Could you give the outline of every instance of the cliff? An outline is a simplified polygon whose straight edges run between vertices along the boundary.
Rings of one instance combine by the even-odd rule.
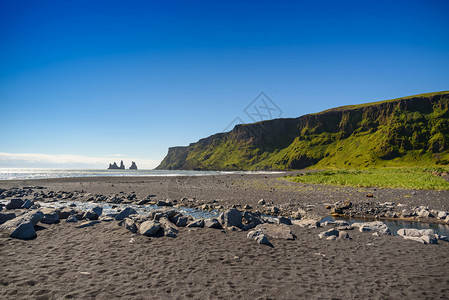
[[[185,147],[170,147],[167,155],[156,169],[231,170],[275,170],[298,169],[312,166],[322,168],[336,167],[343,168],[361,168],[375,166],[429,165],[449,164],[449,91],[445,91],[365,104],[339,107],[314,114],[306,115],[298,118],[276,119],[250,124],[237,125],[230,132],[216,134]]]

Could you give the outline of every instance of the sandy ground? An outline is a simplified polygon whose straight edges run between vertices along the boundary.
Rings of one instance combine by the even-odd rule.
[[[449,299],[449,243],[441,242],[436,245],[425,245],[395,236],[375,236],[355,230],[349,232],[351,240],[320,240],[318,235],[323,229],[309,229],[290,226],[296,236],[295,240],[270,239],[274,247],[260,245],[246,237],[246,232],[181,228],[177,238],[151,238],[133,234],[114,222],[97,224],[92,227],[77,229],[73,223],[62,223],[53,225],[43,225],[36,239],[29,242],[0,236],[0,299],[7,299],[275,299]],[[0,182],[0,187],[39,185],[55,190],[80,190],[104,194],[135,191],[141,197],[154,193],[162,199],[180,197],[214,198],[227,203],[255,204],[261,197],[279,203],[287,201],[301,201],[305,203],[323,203],[346,197],[364,197],[367,190],[377,193],[375,197],[389,199],[395,197],[403,201],[412,201],[441,208],[447,207],[448,193],[419,191],[412,195],[412,191],[334,188],[280,183],[272,176],[232,176],[223,177],[173,178],[108,178],[68,179]]]

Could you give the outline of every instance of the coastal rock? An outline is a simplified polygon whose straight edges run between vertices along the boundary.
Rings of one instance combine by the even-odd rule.
[[[127,230],[128,230],[132,233],[136,233],[138,230],[136,223],[132,219],[128,218],[125,218],[124,221],[124,225]]]
[[[222,227],[221,223],[215,218],[204,219],[204,227],[209,228],[221,229]]]
[[[0,225],[10,220],[15,218],[16,216],[17,215],[13,212],[9,213],[0,213]]]
[[[115,220],[122,220],[130,216],[130,215],[137,214],[137,211],[130,207],[127,207],[121,211],[116,217],[115,215]]]
[[[44,208],[43,210],[42,208],[43,217],[41,221],[42,223],[47,224],[54,224],[59,223],[60,220],[58,211],[56,209]]]
[[[129,169],[132,170],[137,170],[138,169],[136,164],[133,160],[132,163]]]
[[[33,226],[30,222],[24,222],[20,224],[10,233],[12,234],[8,235],[12,238],[27,240],[36,238],[37,235],[35,230]]]
[[[375,222],[355,223],[354,222],[353,226],[359,227],[360,232],[369,231],[375,232],[379,232],[381,234],[390,235],[391,233],[390,229],[387,226],[387,225],[380,221],[373,221]]]
[[[437,215],[438,219],[445,219],[448,214],[446,211],[438,211]]]
[[[421,229],[403,228],[398,230],[397,234],[402,237],[406,239],[410,239],[416,241],[421,242],[425,244],[437,244],[437,239],[438,235],[436,235],[434,230],[432,229]]]
[[[240,228],[242,228],[243,224],[242,223],[242,215],[240,211],[236,209],[232,208],[224,212],[219,216],[219,220],[222,225],[223,226],[230,227],[234,226]]]
[[[263,232],[266,235],[272,238],[279,239],[293,240],[295,237],[288,226],[284,224],[260,224],[255,227],[255,230]]]
[[[284,217],[280,216],[282,217],[278,217],[278,224],[292,225],[292,223],[290,219],[285,217]]]
[[[330,229],[326,231],[322,232],[319,234],[319,238],[327,238],[331,236],[335,236],[335,237],[339,236],[339,231],[333,228],[331,229]]]
[[[263,199],[260,199],[258,202],[259,205],[265,205],[266,203],[267,202]]]
[[[25,202],[21,199],[19,199],[15,198],[17,199],[12,199],[9,201],[8,202],[5,207],[7,209],[17,209],[21,208],[24,203]]]
[[[186,226],[190,228],[195,227],[203,228],[204,226],[204,220],[202,219],[197,219],[199,220],[195,220],[189,223],[189,224]]]
[[[350,239],[349,233],[345,231],[339,231],[339,233],[338,238],[341,239]]]
[[[312,219],[305,219],[301,220],[292,220],[292,224],[295,225],[299,225],[297,226],[308,228],[316,228],[320,227],[320,222],[316,220]]]
[[[265,234],[260,230],[256,230],[248,232],[247,237],[248,238],[255,240],[257,243],[273,247],[273,246],[269,241]]]
[[[30,209],[34,204],[34,202],[32,200],[26,199],[21,207],[21,208],[26,209]]]
[[[179,233],[179,230],[173,226],[170,220],[164,217],[160,219],[160,222],[162,229],[163,227],[163,232],[164,236],[174,238],[176,238],[178,233]]]
[[[155,221],[146,221],[142,223],[139,228],[139,233],[146,236],[150,236],[156,234],[157,232],[161,227],[160,223]]]
[[[171,222],[177,226],[180,227],[185,227],[187,225],[188,219],[187,217],[183,216],[183,215],[178,213],[178,214],[174,216],[169,218],[170,222]]]

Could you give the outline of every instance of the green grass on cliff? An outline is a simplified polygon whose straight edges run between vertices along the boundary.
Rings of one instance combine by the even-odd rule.
[[[346,186],[359,187],[369,187],[392,188],[426,190],[449,190],[449,182],[442,177],[434,174],[440,174],[443,172],[448,172],[449,168],[428,169],[426,168],[380,168],[378,169],[356,170],[329,170],[302,174],[295,176],[290,176],[284,177],[288,180],[301,183],[322,184]]]

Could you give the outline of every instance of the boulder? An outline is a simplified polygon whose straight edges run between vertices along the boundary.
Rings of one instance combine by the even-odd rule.
[[[339,233],[338,238],[341,239],[350,239],[349,233],[345,231],[339,231]]]
[[[234,226],[240,228],[244,227],[243,226],[242,221],[242,213],[238,210],[233,208],[224,212],[219,216],[219,220],[222,225],[223,226],[230,227]]]
[[[281,239],[291,240],[295,239],[295,237],[288,226],[284,224],[260,224],[255,227],[255,231],[260,231],[264,234],[272,238]]]
[[[407,228],[403,228],[398,230],[397,234],[402,237],[406,239],[410,239],[416,241],[421,242],[425,244],[437,244],[437,239],[438,235],[436,235],[434,230],[432,229],[424,229],[418,230],[420,229]]]
[[[285,217],[282,217],[282,216],[278,218],[278,224],[292,225],[292,223],[290,219]]]
[[[9,236],[12,238],[27,240],[36,238],[37,235],[33,225],[29,222],[24,222],[19,225],[11,232]]]
[[[132,219],[128,218],[125,218],[124,221],[124,225],[127,230],[128,230],[132,233],[136,233],[138,230],[136,223]]]
[[[130,216],[130,215],[137,214],[137,211],[130,207],[127,207],[120,212],[120,213],[115,216],[115,220],[122,220]]]
[[[372,221],[374,222],[354,223],[353,226],[358,227],[359,227],[360,232],[368,231],[373,232],[378,232],[381,234],[390,235],[391,233],[390,229],[382,222],[380,221]]]
[[[15,198],[17,199],[12,199],[9,201],[8,202],[5,207],[7,209],[17,209],[21,208],[24,203],[25,202],[21,199],[19,199]]]
[[[254,239],[257,243],[273,247],[273,246],[269,241],[265,234],[260,230],[256,230],[248,232],[247,237],[247,238]]]
[[[174,224],[179,227],[185,227],[187,225],[188,219],[187,217],[186,217],[181,214],[178,214],[173,217],[169,218],[170,221]]]
[[[219,221],[215,218],[204,219],[204,227],[209,228],[221,229],[222,227],[222,226]]]
[[[54,224],[59,223],[60,219],[58,210],[49,208],[44,208],[43,210],[42,208],[43,217],[41,221],[42,223],[47,224]]]
[[[26,199],[22,205],[21,208],[26,209],[30,209],[34,204],[34,202],[32,200]]]
[[[9,213],[0,213],[0,225],[10,220],[15,218],[16,216],[17,215],[13,212]]]
[[[339,231],[333,228],[331,229],[330,229],[326,231],[320,233],[319,236],[321,238],[327,238],[331,236],[335,236],[335,237],[339,236]]]
[[[195,220],[191,222],[186,226],[188,227],[196,227],[203,228],[204,226],[204,220],[202,219],[199,219]]]
[[[155,221],[146,221],[142,223],[139,228],[139,233],[146,236],[150,236],[156,234],[159,230],[161,227],[160,223]]]
[[[258,202],[259,205],[265,205],[266,203],[267,202],[263,199],[260,199]]]
[[[59,210],[59,218],[62,219],[66,219],[70,216],[75,214],[76,212],[77,211],[71,208],[65,207],[61,210]],[[83,214],[84,216],[84,213]]]
[[[422,208],[416,212],[417,216],[421,218],[426,218],[433,217],[432,213],[427,209]]]
[[[320,227],[320,222],[316,220],[312,219],[305,219],[301,220],[292,220],[292,224],[295,225],[297,225],[301,227],[312,228],[316,228]]]
[[[263,224],[264,222],[260,215],[256,213],[248,211],[245,211],[242,216],[245,223],[249,224],[253,223],[254,225],[254,227],[260,224]]]
[[[448,214],[446,211],[438,211],[437,217],[440,219],[445,219]]]

